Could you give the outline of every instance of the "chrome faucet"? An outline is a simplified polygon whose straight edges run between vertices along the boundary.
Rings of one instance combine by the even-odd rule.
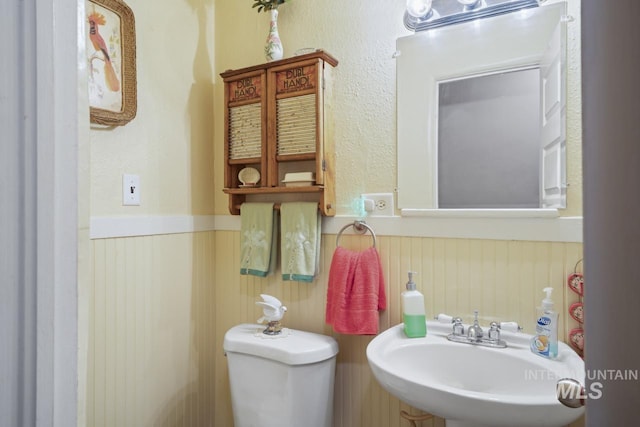
[[[457,317],[452,319],[453,327],[452,333],[447,336],[448,340],[455,342],[498,348],[506,348],[507,346],[506,342],[500,338],[500,324],[492,321],[486,338],[484,332],[478,321],[478,311],[474,310],[474,323],[467,328],[466,335],[464,332],[464,326],[461,318]]]
[[[484,333],[478,322],[478,310],[474,310],[474,315],[475,317],[473,325],[470,326],[467,331],[467,337],[472,340],[481,340],[483,337]]]

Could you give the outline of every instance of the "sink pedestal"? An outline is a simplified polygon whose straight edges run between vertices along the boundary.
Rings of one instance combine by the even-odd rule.
[[[453,420],[446,420],[445,425],[447,427],[494,427],[487,425],[474,423],[474,422],[467,421]]]
[[[466,421],[446,419],[445,422],[445,427],[495,427],[495,425],[483,424],[476,423],[472,421]],[[525,424],[516,423],[517,426],[522,427],[527,427]],[[535,427],[537,425],[530,425],[531,427]],[[548,423],[544,425],[549,425]],[[539,425],[541,424],[536,424]]]

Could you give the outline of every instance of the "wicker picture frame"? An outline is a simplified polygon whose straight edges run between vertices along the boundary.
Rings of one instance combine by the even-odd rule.
[[[126,124],[136,116],[137,110],[136,51],[135,19],[132,11],[122,0],[86,0],[87,34],[88,86],[91,123],[112,126],[121,126]]]

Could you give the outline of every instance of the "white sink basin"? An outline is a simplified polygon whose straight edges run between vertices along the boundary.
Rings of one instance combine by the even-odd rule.
[[[462,343],[449,342],[446,337],[451,331],[451,326],[433,321],[427,321],[427,338],[408,338],[403,334],[403,324],[394,326],[373,339],[367,348],[368,361],[375,377],[386,390],[403,401],[417,408],[446,419],[448,427],[518,427],[537,426],[560,427],[571,423],[583,414],[584,408],[575,409],[564,406],[556,399],[556,381],[561,378],[574,378],[584,385],[585,369],[583,360],[566,344],[559,342],[559,354],[557,360],[550,360],[534,354],[529,350],[530,334],[502,332],[501,338],[507,342],[508,347],[503,349],[483,347]]]

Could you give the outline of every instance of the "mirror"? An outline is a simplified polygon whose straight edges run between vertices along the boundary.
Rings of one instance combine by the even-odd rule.
[[[398,118],[398,207],[403,210],[460,209],[525,209],[564,208],[566,201],[566,100],[566,25],[562,19],[566,12],[566,4],[562,2],[498,16],[418,33],[398,39],[397,76]]]
[[[437,186],[437,206],[442,209],[504,208],[535,209],[540,208],[540,113],[540,68],[532,68],[471,77],[438,83]]]

